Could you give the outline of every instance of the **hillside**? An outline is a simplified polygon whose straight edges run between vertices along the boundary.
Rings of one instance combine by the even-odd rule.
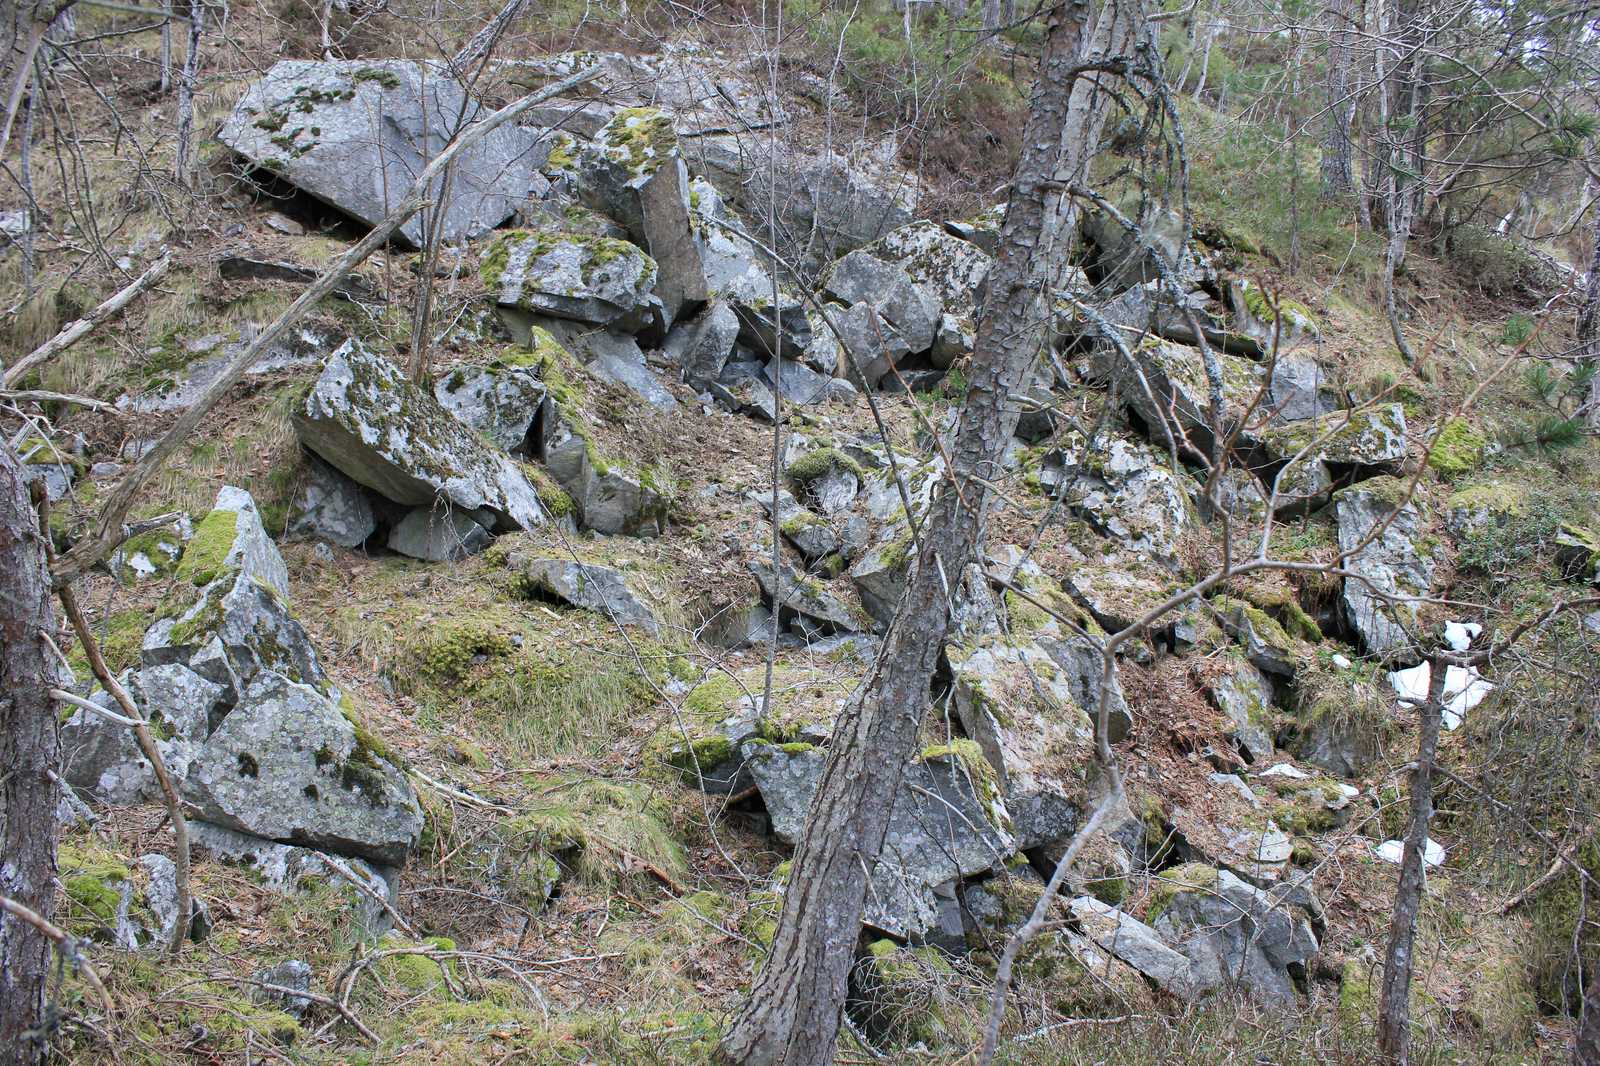
[[[49,987],[49,1061],[707,1063],[772,950],[810,804],[891,650],[898,616],[951,498],[988,507],[976,562],[940,572],[949,634],[922,642],[933,683],[897,713],[915,719],[917,748],[893,794],[857,943],[815,945],[853,959],[836,1062],[976,1063],[1000,956],[1070,852],[1044,931],[1017,957],[996,1062],[1376,1063],[1379,1004],[1428,700],[1442,719],[1411,978],[1412,1063],[1568,1062],[1599,959],[1591,889],[1600,875],[1600,446],[1581,409],[1595,378],[1576,320],[1594,225],[1579,151],[1484,192],[1481,213],[1453,227],[1419,220],[1387,302],[1390,235],[1318,190],[1317,105],[1271,79],[1303,46],[1231,26],[1213,45],[1179,20],[1154,25],[1171,93],[1115,92],[1053,274],[995,463],[965,470],[962,431],[988,385],[990,282],[1016,257],[1006,210],[1044,30],[1022,14],[1000,35],[977,34],[974,12],[721,5],[532,8],[455,70],[447,64],[496,11],[273,2],[211,9],[194,70],[192,161],[174,130],[188,28],[174,22],[176,89],[159,85],[160,30],[136,9],[78,5],[7,147],[6,246],[0,248],[6,367],[86,317],[82,338],[5,378],[0,423],[27,479],[45,485],[53,561],[85,557],[107,504],[162,454],[72,594],[182,798],[196,914],[176,953],[178,839],[159,778],[64,616],[57,619],[60,784],[54,922],[71,937]],[[459,152],[417,215],[387,217],[446,144],[528,93],[547,96]],[[266,344],[267,328],[386,217],[394,232]],[[1533,231],[1571,215],[1573,226],[1537,241],[1495,231],[1506,210]],[[153,270],[126,308],[99,319],[93,308]],[[1449,220],[1457,187],[1431,193]]]

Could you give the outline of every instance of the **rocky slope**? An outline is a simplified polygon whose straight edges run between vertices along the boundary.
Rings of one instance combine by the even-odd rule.
[[[148,1007],[138,1054],[248,1055],[265,1042],[294,1061],[344,1060],[366,1043],[329,1004],[332,996],[372,1028],[382,1060],[700,1061],[761,958],[835,718],[869,665],[907,579],[913,533],[937,490],[997,234],[997,209],[939,222],[918,216],[916,181],[867,144],[829,156],[807,140],[803,97],[767,98],[757,72],[724,55],[581,54],[509,60],[495,73],[530,85],[594,62],[605,72],[584,97],[552,102],[457,166],[437,272],[449,312],[426,380],[409,379],[391,272],[428,269],[409,249],[390,248],[262,363],[140,508],[188,515],[128,542],[90,585],[109,655],[154,725],[192,816],[197,850],[195,942],[174,966],[156,956],[175,917],[155,780],[123,727],[79,709],[65,722],[62,872],[69,928],[101,944],[118,992]],[[1365,1038],[1387,917],[1424,653],[1440,636],[1464,649],[1526,607],[1600,583],[1589,461],[1560,488],[1494,442],[1509,405],[1454,415],[1461,382],[1492,342],[1426,381],[1372,354],[1372,310],[1333,300],[1321,314],[1279,293],[1266,259],[1218,236],[1183,247],[1180,219],[1152,207],[1141,245],[1104,213],[1084,218],[1082,256],[1008,451],[983,562],[959,581],[960,620],[906,781],[873,883],[851,1009],[858,1040],[894,1055],[951,1062],[971,1046],[997,948],[1026,914],[1097,793],[1091,750],[1102,700],[1130,801],[1090,844],[1016,988],[1016,1035],[1068,1018],[1138,1016],[1138,1040],[1160,1040],[1156,1017],[1260,1018]],[[278,304],[399,195],[366,173],[409,173],[465,98],[440,69],[379,59],[280,62],[244,92],[218,140],[289,200],[239,208],[240,233],[185,260],[194,285],[226,284],[237,314]],[[1536,1011],[1540,971],[1513,950],[1525,927],[1482,903],[1503,893],[1486,857],[1517,846],[1458,813],[1438,825],[1423,1018],[1465,1058],[1498,1044],[1532,1060],[1559,1041]],[[33,446],[27,460],[57,500],[63,542],[169,417],[190,403],[250,330],[207,320],[172,327],[116,380],[123,420],[80,425],[80,450]],[[1447,749],[1477,759],[1532,691],[1521,662],[1447,677]],[[1123,648],[1108,691],[1098,645],[1210,571],[1224,549],[1252,551],[1270,522],[1270,552],[1303,568],[1250,574],[1163,617]],[[1193,456],[1212,449],[1203,345],[1217,357],[1236,464],[1210,501]],[[1565,508],[1507,590],[1484,555],[1523,536],[1536,496]],[[1537,634],[1538,650],[1594,677],[1598,613]],[[1012,1061],[1063,1061],[1051,1039],[1015,1046]],[[70,1055],[98,1055],[94,1033],[76,1032]],[[304,233],[336,207],[332,237]]]

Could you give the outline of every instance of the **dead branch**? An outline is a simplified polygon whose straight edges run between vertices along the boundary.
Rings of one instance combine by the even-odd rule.
[[[26,906],[4,895],[0,895],[0,910],[29,925],[57,944],[59,949],[79,970],[95,992],[106,1015],[115,1014],[115,1004],[103,983],[86,956],[77,950],[76,939]]]

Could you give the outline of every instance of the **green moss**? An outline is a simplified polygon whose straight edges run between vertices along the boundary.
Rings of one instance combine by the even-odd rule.
[[[646,786],[575,777],[560,786],[547,789],[542,800],[531,805],[526,812],[501,824],[500,833],[508,840],[560,857],[585,881],[605,885],[638,871],[641,859],[674,877],[682,875],[688,865],[682,846],[669,827],[664,807]]]
[[[1428,455],[1428,464],[1442,475],[1451,478],[1460,476],[1474,469],[1482,463],[1487,440],[1463,418],[1456,418],[1447,423],[1438,433]]]
[[[678,143],[671,116],[655,107],[635,107],[620,110],[597,135],[597,140],[604,145],[603,151],[606,158],[636,175],[652,173],[668,158],[677,153]]]
[[[731,711],[735,702],[743,696],[744,689],[735,678],[727,674],[719,673],[712,676],[690,691],[683,701],[682,710],[695,721],[706,724],[715,724],[725,718]]]
[[[112,859],[87,855],[63,846],[58,856],[61,879],[69,905],[68,920],[75,915],[109,925],[114,921],[121,903],[121,886],[132,879],[128,867]]]
[[[1519,483],[1496,480],[1482,483],[1458,490],[1451,495],[1448,504],[1450,510],[1483,511],[1492,516],[1520,517],[1527,512],[1527,487]]]
[[[1408,496],[1410,489],[1410,481],[1391,476],[1381,476],[1362,481],[1337,491],[1332,498],[1336,501],[1355,495],[1369,495],[1381,501],[1392,509],[1399,509],[1408,505]]]
[[[1192,862],[1162,871],[1157,877],[1150,894],[1145,920],[1153,923],[1181,891],[1203,891],[1215,888],[1219,880],[1219,874],[1216,868],[1202,863]]]
[[[1371,975],[1366,964],[1356,959],[1350,959],[1345,964],[1340,980],[1338,1014],[1340,1021],[1349,1024],[1366,1024],[1376,1019],[1376,999]]]
[[[789,479],[802,488],[835,469],[843,470],[856,476],[862,482],[866,481],[865,473],[859,463],[837,448],[827,447],[811,451],[788,465],[785,472]]]
[[[352,75],[354,82],[373,82],[386,89],[398,88],[401,84],[400,78],[389,71],[375,67],[361,67]]]
[[[997,772],[987,759],[977,742],[967,738],[956,738],[948,744],[924,748],[919,757],[924,762],[946,759],[957,759],[964,769],[978,799],[985,807],[992,821],[998,824],[1005,821],[1003,801]]]
[[[425,992],[446,985],[446,965],[454,973],[454,963],[439,961],[425,954],[402,954],[382,958],[375,967],[383,979],[394,982],[411,992]],[[449,952],[457,950],[454,941],[442,936],[430,937],[419,943],[410,943],[392,935],[379,942],[380,950],[412,948]]]
[[[1277,308],[1275,312],[1263,289],[1247,280],[1240,283],[1246,308],[1253,317],[1269,327],[1281,316],[1287,325],[1305,330],[1312,333],[1320,333],[1320,324],[1309,308],[1302,303],[1279,295],[1276,300]]]
[[[216,579],[225,567],[238,535],[238,512],[218,509],[209,513],[196,527],[179,563],[177,573],[178,579],[187,580],[196,586],[204,586]]]
[[[114,676],[138,664],[143,637],[150,618],[148,612],[135,608],[111,614],[104,627],[92,626],[107,667]],[[88,679],[92,673],[87,657],[80,645],[74,644],[69,654],[69,660],[76,678]]]

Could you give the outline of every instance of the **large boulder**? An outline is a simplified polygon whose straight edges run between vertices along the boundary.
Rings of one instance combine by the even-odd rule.
[[[471,515],[447,506],[414,508],[391,528],[386,542],[390,550],[409,557],[430,562],[455,562],[482,551],[492,542],[492,533]]]
[[[224,712],[228,689],[197,674],[180,664],[172,664],[125,672],[119,680],[138,708],[150,719],[157,749],[170,773],[181,778],[210,729],[212,716]],[[140,751],[130,728],[79,708],[61,726],[62,775],[68,784],[103,803],[122,805],[155,800],[161,792],[152,767]],[[120,716],[122,708],[109,694],[101,689],[90,697],[93,702]]]
[[[1225,718],[1227,734],[1239,748],[1247,761],[1256,762],[1270,758],[1274,751],[1272,728],[1272,691],[1270,682],[1260,670],[1246,659],[1229,656],[1204,679],[1204,688],[1209,699]]]
[[[1348,575],[1343,580],[1342,604],[1346,619],[1369,654],[1386,661],[1421,657],[1416,653],[1417,619],[1421,600],[1430,594],[1436,562],[1427,534],[1430,522],[1416,500],[1407,500],[1408,483],[1392,476],[1364,481],[1336,493],[1335,508],[1340,551],[1352,552],[1381,526],[1383,531],[1347,560]]]
[[[1152,928],[1116,907],[1090,896],[1074,898],[1068,907],[1082,934],[1090,943],[1122,960],[1163,989],[1181,998],[1191,995],[1190,964],[1188,958],[1168,946]]]
[[[912,352],[923,352],[932,346],[942,313],[941,303],[927,288],[916,283],[900,264],[884,260],[864,249],[851,252],[832,264],[822,280],[824,292],[830,297],[846,305],[865,303],[872,307],[884,321],[896,330]]]
[[[653,635],[659,632],[660,622],[646,598],[632,588],[623,572],[607,566],[534,552],[514,551],[508,555],[507,564],[514,574],[518,593],[529,597],[551,599],[575,607],[597,612],[616,624],[638,626]]]
[[[1340,397],[1315,359],[1308,354],[1299,351],[1280,353],[1272,366],[1268,397],[1275,420],[1286,422],[1301,421],[1327,415],[1338,409]]]
[[[366,349],[359,341],[350,340],[329,356],[326,367],[294,417],[294,426],[303,445],[349,477],[396,503],[413,507],[430,506],[441,499],[464,511],[483,516],[486,524],[501,529],[529,528],[544,524],[547,515],[531,482],[511,459],[494,451],[428,393],[409,382],[399,367]]]
[[[677,323],[664,341],[663,351],[669,361],[680,368],[683,380],[696,389],[704,389],[716,382],[735,347],[741,328],[739,316],[728,302],[718,300],[693,319]]]
[[[460,366],[435,379],[433,394],[439,405],[504,451],[513,452],[524,448],[530,431],[548,391],[532,358],[514,358],[509,360],[498,360],[485,366]]]
[[[726,226],[708,220],[702,227],[702,258],[709,290],[713,299],[730,307],[740,320],[739,343],[762,354],[795,358],[811,345],[820,330],[813,323],[804,299],[780,285],[775,288],[771,270],[771,259],[744,237]]]
[[[388,865],[401,865],[421,834],[422,814],[413,790],[387,750],[339,706],[317,690],[270,671],[257,675],[193,761],[182,792],[203,820],[269,840],[344,853]]]
[[[377,523],[371,503],[359,485],[314,455],[308,455],[303,477],[292,500],[287,530],[290,537],[319,538],[346,548],[358,548],[376,531]]]
[[[752,560],[747,565],[760,587],[763,601],[769,605],[776,604],[775,611],[782,626],[793,629],[805,639],[841,633],[857,633],[869,628],[865,619],[818,580],[785,566],[776,572],[766,560]]]
[[[529,313],[569,319],[633,333],[659,320],[663,304],[654,291],[658,282],[658,264],[640,248],[623,240],[570,233],[513,231],[500,236],[481,259],[480,276],[491,297],[499,305]]]
[[[1115,384],[1120,397],[1145,423],[1150,441],[1158,447],[1167,447],[1167,436],[1161,427],[1165,425],[1175,438],[1185,432],[1196,447],[1208,454],[1211,446],[1209,386],[1200,350],[1149,337],[1141,343],[1129,346],[1129,360],[1113,344],[1098,345],[1092,358],[1095,375]],[[1221,366],[1223,385],[1224,429],[1235,426],[1257,393],[1259,368],[1247,359],[1218,352],[1214,353]],[[1238,442],[1247,446],[1257,442],[1252,430],[1240,433]]]
[[[481,109],[442,65],[398,60],[281,60],[248,89],[218,134],[218,140],[255,164],[369,225],[377,225],[399,204],[417,175],[459,130],[477,119]],[[452,243],[487,232],[507,218],[526,195],[534,172],[536,136],[532,131],[506,123],[457,156],[449,180],[449,197],[426,214],[444,241]],[[399,235],[416,247],[423,242],[423,217],[417,214],[401,226]],[[435,200],[444,192],[443,177],[432,192]]]
[[[1371,467],[1392,468],[1405,460],[1407,441],[1405,414],[1401,404],[1393,403],[1347,412],[1335,412],[1266,430],[1261,433],[1261,441],[1270,453],[1280,460],[1288,460],[1304,452],[1306,458],[1343,467]]]
[[[1103,448],[1091,450],[1081,434],[1074,433],[1062,447],[1043,456],[1036,476],[1049,495],[1067,500],[1070,509],[1088,521],[1096,530],[1130,551],[1148,556],[1167,566],[1176,566],[1178,541],[1188,528],[1190,517],[1186,493],[1177,476],[1168,468],[1169,460],[1147,445],[1112,437]]]
[[[686,307],[705,301],[708,291],[697,228],[692,220],[689,178],[670,115],[652,106],[621,110],[597,132],[579,159],[581,196],[589,206],[619,221],[657,263],[656,291],[669,320],[676,320]]]
[[[901,786],[894,796],[888,832],[874,870],[864,919],[866,924],[894,936],[922,939],[939,928],[942,906],[937,890],[961,878],[1000,868],[1016,849],[1008,812],[995,783],[995,772],[974,742],[962,740],[948,746],[928,749],[908,766]],[[803,744],[757,744],[752,750],[750,768],[771,819],[772,830],[785,844],[797,842],[826,760],[826,750]]]
[[[1194,995],[1235,986],[1252,998],[1281,1005],[1292,1005],[1296,998],[1296,981],[1304,980],[1306,964],[1319,947],[1315,931],[1297,904],[1295,886],[1261,890],[1227,871],[1199,864],[1190,864],[1164,872],[1150,905],[1151,927],[1171,946],[1189,959],[1191,985]]]
[[[879,259],[895,264],[914,282],[931,293],[946,312],[969,323],[974,319],[993,258],[976,245],[952,234],[934,222],[920,221],[894,230],[863,249]]]

